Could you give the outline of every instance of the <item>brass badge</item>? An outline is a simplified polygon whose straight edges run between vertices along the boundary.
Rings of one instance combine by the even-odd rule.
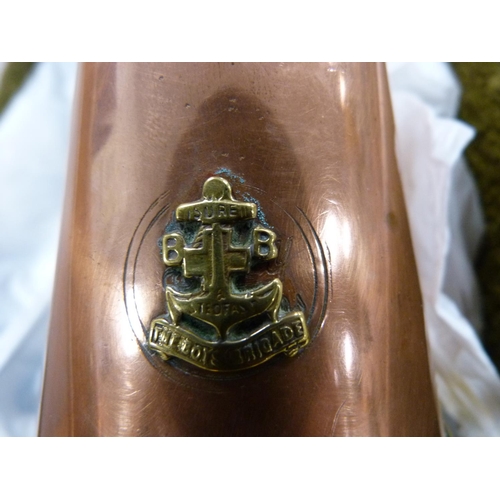
[[[175,213],[175,222],[168,228],[161,241],[163,261],[175,284],[166,286],[167,314],[152,320],[146,346],[164,360],[175,357],[209,371],[232,371],[250,368],[260,364],[279,354],[293,356],[310,341],[304,312],[286,310],[286,301],[282,301],[283,284],[279,278],[261,285],[246,286],[243,279],[254,267],[277,258],[276,233],[257,222],[257,207],[255,203],[237,201],[233,198],[230,184],[223,178],[211,177],[203,185],[203,200],[178,206]]]

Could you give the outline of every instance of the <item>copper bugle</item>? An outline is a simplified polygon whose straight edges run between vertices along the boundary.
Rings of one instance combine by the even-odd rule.
[[[421,297],[394,149],[394,128],[385,65],[370,63],[93,63],[80,67],[70,164],[59,253],[39,429],[41,436],[438,436],[440,431],[428,362]],[[279,353],[260,363],[267,345],[245,347],[249,369],[214,371],[192,364],[201,358],[202,340],[198,347],[187,327],[177,325],[172,303],[168,318],[165,294],[167,281],[199,275],[207,287],[209,269],[194,262],[170,275],[164,263],[179,264],[179,254],[161,256],[161,237],[177,223],[176,208],[192,201],[230,200],[227,194],[213,195],[220,186],[230,186],[234,201],[256,207],[260,229],[276,239],[277,258],[258,265],[241,278],[253,286],[276,279],[289,315],[304,315],[310,342]],[[164,314],[172,349],[179,351],[179,358],[159,355],[149,349],[151,321]],[[227,214],[202,234],[215,240],[231,233],[223,226],[239,209]],[[212,248],[210,265],[220,264],[213,255],[222,255],[235,242]],[[224,261],[226,282],[231,271],[245,268],[235,260]],[[203,184],[213,176],[224,180],[210,190]],[[224,339],[209,344],[221,353]],[[282,324],[276,308],[271,325]],[[191,254],[202,251],[192,242]]]

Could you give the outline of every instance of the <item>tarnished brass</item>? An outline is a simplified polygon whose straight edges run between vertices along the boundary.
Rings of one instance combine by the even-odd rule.
[[[40,424],[41,435],[204,436],[352,436],[437,435],[439,429],[428,364],[420,292],[394,152],[394,130],[384,64],[365,63],[100,63],[81,66],[65,210],[58,261]],[[254,257],[260,240],[268,238],[269,255],[263,246],[254,262],[248,253],[232,253],[219,275],[237,283],[231,294],[237,295],[245,289],[256,290],[278,279],[282,284],[282,302],[289,301],[289,315],[304,313],[310,338],[308,346],[291,359],[280,354],[260,366],[235,372],[213,373],[173,356],[166,362],[148,348],[151,322],[166,310],[166,290],[176,299],[184,279],[199,283],[194,293],[210,293],[212,280],[200,263],[205,260],[187,229],[198,224],[208,252],[220,251],[209,245],[220,239],[224,249],[251,247]],[[254,240],[227,242],[231,224],[199,221],[186,220],[198,217],[190,201],[203,204],[202,186],[211,176],[228,180],[235,201],[248,204],[244,211],[232,210],[260,231]],[[235,332],[222,322],[210,341],[228,343]],[[230,197],[225,183],[217,182],[206,191],[208,198],[224,185],[222,196]],[[261,315],[272,325],[273,307]],[[177,320],[180,327],[189,317],[182,312]],[[183,278],[183,261],[187,255],[185,270],[194,277]],[[249,265],[251,270],[226,272]],[[171,226],[174,214],[183,220]],[[166,322],[175,324],[169,313]]]
[[[279,277],[264,285],[248,287],[241,281],[260,261],[269,261],[277,258],[276,233],[256,222],[257,208],[255,203],[237,201],[233,198],[229,182],[221,177],[211,177],[204,183],[202,201],[180,205],[176,211],[176,217],[162,239],[162,253],[165,266],[182,271],[174,274],[177,286],[166,286],[166,299],[168,314],[156,318],[151,325],[147,346],[165,360],[173,356],[210,371],[231,371],[254,367],[282,353],[292,357],[310,341],[304,313],[299,310],[290,312],[289,301],[282,302],[283,285]]]

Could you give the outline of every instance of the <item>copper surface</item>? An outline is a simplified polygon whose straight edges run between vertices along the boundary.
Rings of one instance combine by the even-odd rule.
[[[59,258],[40,425],[40,435],[343,436],[438,435],[439,431],[428,366],[419,288],[394,151],[394,130],[384,65],[353,63],[272,63],[125,64],[86,64],[81,68],[71,164]],[[312,344],[295,358],[281,358],[239,375],[205,375],[180,363],[166,364],[146,355],[140,346],[150,321],[164,310],[163,266],[157,243],[178,204],[198,198],[203,181],[214,174],[231,176],[237,198],[246,194],[258,200],[268,223],[278,235],[280,251],[276,268],[265,271],[282,277],[285,297],[305,308]]]

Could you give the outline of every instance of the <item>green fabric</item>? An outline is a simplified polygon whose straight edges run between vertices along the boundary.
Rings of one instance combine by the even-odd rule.
[[[483,297],[485,318],[484,341],[485,346],[497,367],[500,367],[500,63],[469,63],[464,62],[452,64],[463,86],[463,96],[459,117],[476,128],[478,134],[466,151],[466,156],[477,183],[481,197],[487,226],[485,239],[476,265]]]
[[[0,113],[1,113],[11,98],[20,87],[32,69],[34,63],[30,62],[19,62],[17,63],[8,63],[1,80],[0,89]]]

